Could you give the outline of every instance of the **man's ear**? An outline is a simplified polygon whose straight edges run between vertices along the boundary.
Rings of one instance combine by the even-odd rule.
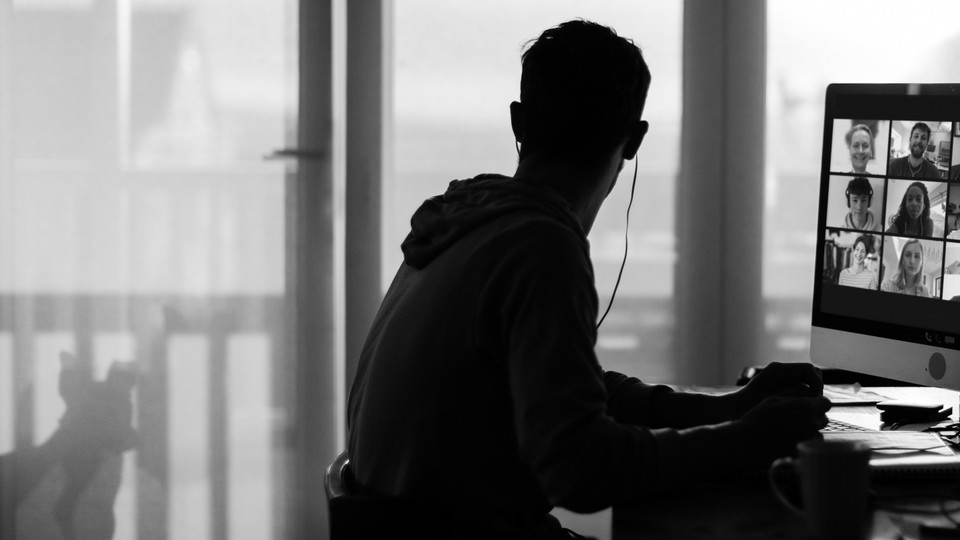
[[[635,156],[649,128],[649,123],[645,121],[639,120],[632,128],[628,136],[627,141],[624,147],[622,157],[627,160],[633,159]]]
[[[516,141],[523,144],[525,132],[525,121],[523,108],[521,102],[513,101],[510,105],[510,111],[511,125]]]

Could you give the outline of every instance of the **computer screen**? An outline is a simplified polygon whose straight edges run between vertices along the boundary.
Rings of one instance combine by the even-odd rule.
[[[820,184],[815,285],[812,314],[811,359],[816,364],[905,381],[960,390],[960,184],[960,84],[832,84],[826,90],[824,134]]]

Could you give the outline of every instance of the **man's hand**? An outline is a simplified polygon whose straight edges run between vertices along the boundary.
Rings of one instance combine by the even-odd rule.
[[[765,464],[773,459],[792,453],[797,443],[820,436],[818,431],[828,424],[826,413],[832,404],[825,397],[789,397],[773,396],[767,398],[751,409],[738,421],[744,429],[742,436],[748,452],[755,452],[751,458]]]
[[[751,409],[739,419],[709,426],[694,427],[680,432],[687,441],[687,455],[696,474],[700,477],[730,478],[731,473],[735,478],[744,471],[759,471],[769,466],[774,459],[793,454],[799,442],[820,437],[819,431],[827,424],[826,412],[830,407],[830,401],[822,397],[792,397],[772,396],[765,399]]]
[[[741,417],[765,399],[772,396],[789,397],[822,397],[823,387],[822,375],[819,369],[809,363],[780,363],[774,362],[765,367],[745,386],[734,393],[734,418]]]

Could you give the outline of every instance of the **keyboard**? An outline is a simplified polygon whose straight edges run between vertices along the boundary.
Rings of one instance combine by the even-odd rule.
[[[823,433],[861,432],[868,432],[877,431],[834,419],[829,419],[829,422],[827,426],[820,430]]]

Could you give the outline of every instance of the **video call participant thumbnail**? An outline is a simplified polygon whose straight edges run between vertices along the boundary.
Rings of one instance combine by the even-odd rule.
[[[878,278],[876,272],[867,267],[866,263],[868,256],[875,251],[875,237],[871,235],[867,234],[857,236],[853,243],[851,255],[851,261],[848,267],[841,271],[839,278],[839,285],[875,290],[878,288]]]
[[[954,131],[954,136],[952,142],[952,147],[954,150],[952,164],[948,173],[948,179],[952,182],[960,182],[960,149],[960,136],[960,122],[956,122],[953,127]]]
[[[901,197],[899,205],[895,211],[887,213],[892,214],[889,221],[889,226],[885,233],[910,236],[931,237],[935,234],[934,222],[930,217],[930,203],[928,187],[922,182],[917,181],[909,184]],[[890,188],[891,194],[896,193],[896,189]],[[891,185],[897,185],[897,181],[891,181]]]
[[[955,203],[952,202],[947,204],[947,210],[945,231],[947,239],[956,240],[960,240],[960,207]]]
[[[874,190],[869,180],[864,177],[857,177],[850,180],[845,191],[846,202],[849,210],[845,219],[845,227],[853,229],[867,231],[881,231],[881,223],[870,209],[873,201]]]
[[[869,127],[863,124],[857,124],[850,129],[846,134],[845,139],[850,153],[850,157],[852,168],[851,172],[860,175],[867,174],[867,165],[869,161],[873,156],[872,146],[873,142],[873,134]]]
[[[888,137],[890,126],[890,120],[836,119],[833,122],[830,171],[839,174],[863,176],[880,176],[885,175],[888,159]]]
[[[960,183],[949,185],[948,194],[948,203],[946,204],[945,237],[950,240],[960,240]]]
[[[882,283],[881,290],[888,292],[929,298],[932,294],[923,282],[924,268],[924,247],[919,239],[909,239],[903,245],[900,251],[897,267],[889,278]]]
[[[931,129],[925,122],[917,122],[912,127],[907,146],[909,154],[905,156],[891,159],[888,168],[888,175],[894,177],[936,179],[941,179],[940,171],[935,165],[924,158],[924,154],[931,137]]]
[[[945,248],[945,261],[943,281],[943,299],[951,301],[960,301],[960,243],[947,242]]]

